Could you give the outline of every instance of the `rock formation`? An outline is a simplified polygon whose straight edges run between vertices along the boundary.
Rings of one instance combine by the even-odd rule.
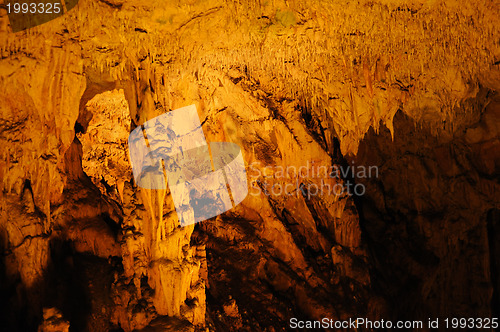
[[[430,317],[492,317],[499,314],[500,270],[499,168],[500,162],[500,3],[490,0],[467,2],[435,0],[315,1],[205,1],[170,2],[106,0],[80,0],[73,10],[40,26],[13,33],[5,5],[0,5],[0,268],[1,320],[10,331],[156,331],[233,330],[270,331],[285,330],[291,317],[307,320],[367,317],[374,319],[426,319]],[[195,103],[207,140],[234,142],[241,147],[247,167],[249,194],[241,204],[227,213],[195,225],[180,227],[169,190],[140,189],[134,182],[128,158],[127,134],[154,116]],[[355,196],[344,190],[358,184],[364,191]]]

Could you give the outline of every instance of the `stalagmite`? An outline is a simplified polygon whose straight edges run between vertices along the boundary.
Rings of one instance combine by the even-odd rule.
[[[431,317],[494,317],[499,289],[495,220],[498,197],[499,144],[498,135],[500,36],[500,4],[496,1],[404,1],[400,0],[320,1],[189,1],[185,4],[112,0],[100,1],[79,0],[74,9],[51,21],[15,33],[11,31],[17,16],[7,15],[6,3],[0,10],[0,288],[2,326],[9,331],[52,331],[56,330],[107,331],[159,330],[176,331],[274,331],[290,329],[291,318],[313,320],[354,318],[426,320]],[[239,146],[245,165],[248,194],[240,204],[218,216],[183,228],[170,189],[142,189],[130,166],[128,138],[132,130],[161,114],[195,103],[204,135],[209,142],[231,142]],[[178,168],[190,182],[200,166],[196,161],[180,165],[164,162],[162,167]],[[377,167],[377,176],[355,171],[332,177],[333,167]],[[186,199],[190,206],[204,206],[211,196],[189,192]],[[171,149],[172,133],[165,129],[162,149]]]

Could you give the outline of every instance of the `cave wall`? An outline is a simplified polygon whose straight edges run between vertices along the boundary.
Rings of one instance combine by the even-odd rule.
[[[499,144],[497,126],[485,126],[486,122],[491,124],[499,121],[484,121],[490,116],[498,119],[499,109],[496,98],[485,106],[481,119],[474,126],[458,133],[451,139],[439,139],[433,136],[425,126],[416,126],[410,118],[398,111],[394,120],[395,130],[394,141],[388,129],[376,134],[371,130],[362,142],[356,158],[357,163],[379,165],[380,175],[379,179],[359,179],[366,184],[367,194],[361,197],[363,209],[361,215],[362,225],[374,258],[376,273],[376,283],[394,304],[393,314],[408,319],[434,317],[446,318],[473,314],[477,316],[495,316],[497,308],[495,302],[497,287],[495,274],[498,258],[496,251],[496,229],[492,211],[498,204],[498,148],[491,149]],[[469,144],[473,131],[477,135],[473,144]]]
[[[491,129],[498,121],[498,107],[493,101],[500,86],[499,4],[494,1],[358,1],[173,2],[99,1],[81,0],[74,10],[48,23],[16,34],[10,33],[5,8],[0,8],[0,116],[1,232],[3,255],[3,294],[14,301],[12,325],[29,309],[27,324],[37,325],[46,306],[65,306],[50,300],[39,285],[53,282],[58,259],[58,241],[68,242],[82,271],[91,257],[115,274],[109,291],[113,309],[105,315],[110,325],[128,330],[144,327],[155,319],[158,324],[184,324],[160,317],[175,317],[199,326],[207,324],[223,329],[232,324],[250,324],[257,329],[282,325],[292,315],[306,318],[398,315],[399,298],[416,295],[415,315],[473,312],[489,313],[492,299],[491,264],[486,217],[488,209],[498,208],[498,130]],[[103,193],[82,169],[82,145],[75,132],[87,128],[88,104],[96,95],[122,88],[128,108],[131,130],[162,112],[195,103],[208,141],[232,141],[242,147],[245,161],[259,170],[259,176],[249,176],[250,186],[262,189],[231,212],[201,224],[194,234],[194,226],[179,228],[168,191],[138,190],[128,173],[112,174],[118,195]],[[297,180],[272,174],[277,166],[328,166],[352,162],[380,166],[382,178],[365,182],[369,192],[361,201],[349,196],[317,195],[308,199],[302,190],[288,196],[266,196],[259,183],[286,185]],[[480,284],[480,291],[453,292],[449,280],[474,286]],[[300,178],[305,184],[320,183],[321,177]],[[462,260],[477,262],[472,275]],[[347,179],[327,179],[333,185]],[[98,105],[93,113],[106,113]],[[409,283],[417,288],[403,291]],[[248,287],[239,287],[239,277]]]

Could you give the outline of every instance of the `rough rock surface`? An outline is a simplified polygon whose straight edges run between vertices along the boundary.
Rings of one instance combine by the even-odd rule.
[[[470,2],[432,0],[322,1],[205,2],[109,1],[80,0],[75,9],[48,23],[14,34],[10,30],[5,6],[0,6],[0,268],[1,320],[9,330],[51,330],[42,308],[56,308],[73,329],[82,331],[135,330],[276,330],[284,329],[290,316],[307,319],[365,317],[380,318],[416,318],[455,316],[488,317],[498,313],[500,276],[499,176],[500,3],[490,0]],[[127,136],[130,131],[163,112],[195,103],[208,141],[232,141],[243,148],[251,194],[232,211],[194,226],[180,228],[168,190],[142,190],[134,184],[127,158]],[[351,176],[330,177],[319,171],[335,166],[378,166],[379,177]],[[367,187],[362,197],[314,192],[314,188],[344,186],[354,181]],[[277,188],[291,188],[290,192],[276,194]]]
[[[59,310],[55,308],[48,308],[43,310],[43,323],[38,327],[38,332],[69,332],[69,324],[62,316]]]

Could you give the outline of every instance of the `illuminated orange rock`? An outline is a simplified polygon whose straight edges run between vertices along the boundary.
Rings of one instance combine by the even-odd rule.
[[[498,93],[500,89],[499,2],[417,1],[388,0],[319,2],[315,1],[229,2],[218,1],[178,3],[80,0],[78,5],[63,16],[23,32],[13,33],[4,7],[0,8],[0,265],[1,320],[9,330],[49,330],[52,316],[88,332],[121,329],[129,331],[151,328],[229,330],[235,326],[257,330],[281,330],[291,317],[340,319],[361,316],[377,318],[426,318],[430,316],[498,316],[498,213]],[[238,206],[225,214],[199,224],[180,227],[169,189],[143,190],[133,182],[126,142],[130,131],[162,113],[195,103],[206,140],[232,142],[240,146],[247,168],[250,195]],[[334,177],[309,171],[354,165],[378,166],[379,178]],[[366,193],[362,198],[333,194],[328,189],[354,182],[365,185]],[[43,308],[55,308],[44,317]]]

